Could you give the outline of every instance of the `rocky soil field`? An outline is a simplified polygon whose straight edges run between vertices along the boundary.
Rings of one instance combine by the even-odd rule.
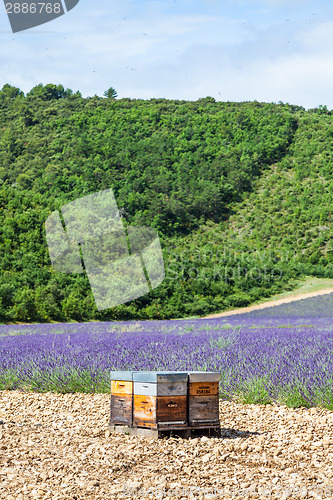
[[[290,409],[284,406],[246,405],[224,401],[220,401],[221,438],[169,439],[153,439],[108,432],[109,396],[104,394],[37,394],[0,390],[0,500],[49,499],[56,500],[146,498],[212,499],[227,498],[333,498],[333,412],[322,409]]]

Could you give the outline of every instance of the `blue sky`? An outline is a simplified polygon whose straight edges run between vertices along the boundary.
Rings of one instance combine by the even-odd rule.
[[[79,4],[67,14],[39,27],[13,34],[3,5],[0,11],[0,88],[7,82],[26,92],[39,83],[60,83],[74,91],[80,90],[83,96],[103,95],[104,90],[112,86],[117,90],[119,98],[124,97],[148,99],[158,98],[194,100],[211,95],[220,101],[236,101],[287,102],[309,108],[324,104],[333,109],[333,2],[317,0],[262,0],[258,1],[232,0],[122,0],[118,3],[108,0],[80,0]]]

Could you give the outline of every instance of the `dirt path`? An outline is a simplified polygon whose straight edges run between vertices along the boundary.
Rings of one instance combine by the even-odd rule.
[[[232,310],[206,316],[202,319],[228,316],[250,312],[256,310],[264,309],[270,307],[301,300],[304,299],[318,296],[333,293],[333,288],[328,288],[330,289],[325,289],[313,292],[304,293],[302,294],[275,300],[270,301],[263,303],[247,307]]]

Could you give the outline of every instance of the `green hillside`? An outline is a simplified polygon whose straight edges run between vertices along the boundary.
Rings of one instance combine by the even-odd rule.
[[[0,322],[31,322],[130,319],[167,319],[219,312],[226,308],[242,306],[293,287],[295,282],[305,276],[333,278],[333,245],[331,220],[333,201],[333,117],[325,107],[307,111],[300,107],[284,104],[216,102],[210,97],[193,102],[152,99],[148,101],[94,97],[82,98],[81,93],[52,84],[35,86],[26,96],[17,88],[5,84],[0,95]],[[53,271],[47,249],[43,223],[50,213],[70,201],[106,188],[113,188],[125,225],[148,225],[158,230],[163,251],[166,277],[162,284],[151,293],[124,305],[97,312],[86,274],[64,274]]]

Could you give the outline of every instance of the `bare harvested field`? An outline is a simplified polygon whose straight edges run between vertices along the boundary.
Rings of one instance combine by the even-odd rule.
[[[290,409],[285,406],[244,405],[233,402],[220,401],[221,438],[184,439],[178,438],[157,440],[108,432],[109,396],[104,394],[37,394],[14,391],[0,391],[0,500],[45,499],[70,499],[173,498],[197,498],[211,500],[215,498],[333,498],[333,412],[323,409]]]

